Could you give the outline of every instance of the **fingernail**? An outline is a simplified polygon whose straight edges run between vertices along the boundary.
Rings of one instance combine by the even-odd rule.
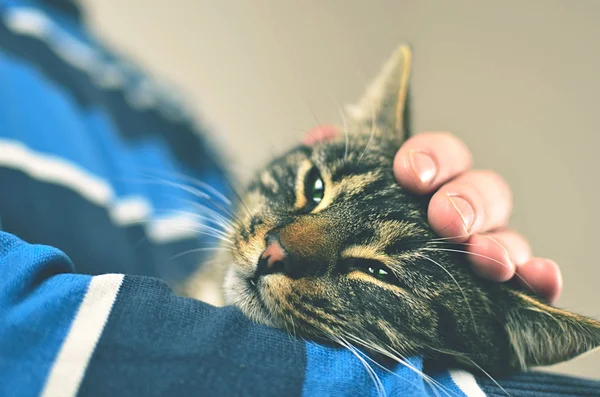
[[[416,151],[411,151],[409,154],[410,165],[415,173],[419,179],[421,184],[426,187],[430,185],[433,181],[437,173],[437,168],[436,164],[432,158],[427,154],[422,152]]]
[[[475,213],[472,207],[467,200],[455,195],[448,194],[448,198],[450,202],[460,217],[463,223],[466,232],[469,233],[475,221]]]

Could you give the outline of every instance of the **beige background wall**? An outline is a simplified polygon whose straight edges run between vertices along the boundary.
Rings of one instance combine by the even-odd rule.
[[[415,126],[417,130],[451,130],[471,146],[478,167],[498,169],[514,188],[516,203],[512,224],[530,238],[537,255],[555,258],[563,267],[566,288],[559,305],[600,318],[600,279],[599,240],[600,210],[600,0],[422,1],[305,0],[301,1],[235,0],[86,0],[90,20],[104,37],[142,62],[146,68],[186,89],[195,105],[228,147],[234,168],[242,178],[271,155],[299,140],[303,131],[320,122],[339,122],[338,105],[354,100],[397,43],[408,40],[415,49],[414,90]],[[560,371],[600,378],[600,352],[557,366]]]

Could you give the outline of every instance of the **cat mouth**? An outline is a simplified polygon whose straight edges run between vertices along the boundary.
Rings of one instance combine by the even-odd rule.
[[[275,326],[275,319],[263,299],[260,289],[260,277],[252,277],[245,280],[247,294],[251,301],[253,301],[255,308],[257,305],[260,312],[254,311],[253,316],[254,320],[270,326]]]
[[[274,325],[270,313],[261,296],[260,289],[260,282],[251,283],[252,276],[238,272],[235,268],[230,268],[225,281],[225,290],[227,303],[238,307],[249,317],[254,321],[268,325]]]

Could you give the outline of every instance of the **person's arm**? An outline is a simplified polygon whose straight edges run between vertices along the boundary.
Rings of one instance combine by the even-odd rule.
[[[70,396],[74,395],[97,396],[130,395],[134,396],[243,395],[270,396],[301,395],[306,367],[306,344],[279,331],[251,323],[235,308],[216,308],[198,301],[175,296],[165,283],[157,279],[110,274],[92,277],[72,273],[73,267],[66,255],[54,248],[28,244],[8,233],[0,232],[0,392],[2,396],[23,395]]]
[[[92,276],[73,274],[73,267],[68,257],[59,250],[46,246],[28,244],[8,233],[0,232],[0,395],[4,397],[19,396],[112,396],[332,396],[371,395],[377,389],[371,374],[365,367],[367,363],[388,393],[398,392],[402,395],[438,395],[443,389],[455,396],[464,396],[466,388],[479,387],[474,377],[464,372],[444,371],[432,375],[440,385],[435,393],[421,375],[422,361],[419,357],[406,359],[407,364],[383,369],[361,354],[360,358],[349,349],[326,346],[294,337],[279,330],[252,323],[233,307],[217,308],[201,302],[176,296],[164,282],[153,278],[115,274]]]
[[[440,395],[465,396],[501,393],[509,384],[514,397],[529,395],[533,389],[552,393],[577,390],[592,395],[599,390],[597,382],[545,374],[529,375],[491,381],[484,377],[477,379],[465,371],[440,371],[424,376],[422,359],[408,357],[404,363],[385,369],[363,355],[344,348],[334,348],[297,338],[275,329],[252,323],[233,307],[217,308],[198,301],[175,296],[163,281],[152,278],[114,274],[91,276],[73,274],[71,261],[60,251],[50,247],[28,244],[8,233],[0,232],[0,392],[2,397],[23,396],[67,397],[78,396],[333,396],[376,395],[378,385],[389,395],[435,396]]]

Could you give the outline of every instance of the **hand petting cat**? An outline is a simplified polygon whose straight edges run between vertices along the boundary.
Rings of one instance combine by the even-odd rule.
[[[517,273],[533,292],[550,302],[556,301],[562,289],[562,277],[558,265],[552,260],[532,256],[531,246],[524,237],[507,226],[512,207],[512,196],[510,188],[504,179],[493,171],[472,169],[472,157],[468,147],[460,140],[448,132],[429,132],[416,135],[407,140],[397,153],[394,162],[394,173],[400,185],[416,193],[433,194],[428,210],[429,223],[440,236],[459,242],[466,242],[471,253],[469,257],[475,271],[483,277],[500,282],[509,280]],[[304,142],[308,144],[333,138],[336,134],[335,127],[322,126],[316,128],[307,135]]]

